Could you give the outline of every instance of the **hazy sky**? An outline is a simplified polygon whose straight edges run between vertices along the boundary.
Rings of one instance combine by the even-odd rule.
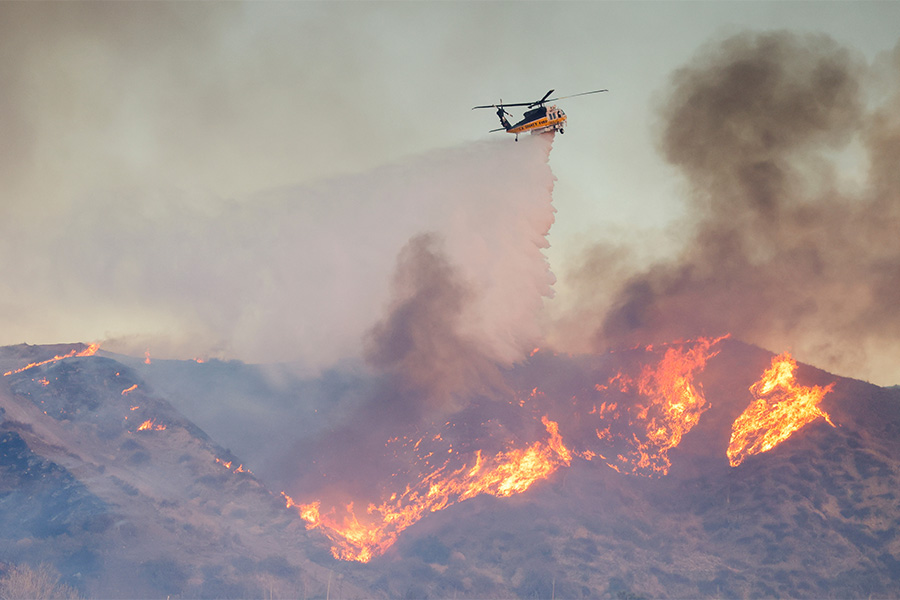
[[[900,2],[804,2],[396,2],[263,2],[259,3],[39,2],[0,4],[3,150],[3,209],[31,214],[97,188],[149,184],[208,191],[227,197],[369,169],[427,149],[452,146],[481,137],[497,125],[492,111],[470,111],[471,106],[500,100],[521,101],[539,98],[550,87],[563,95],[605,87],[610,93],[566,101],[571,126],[555,148],[550,163],[559,180],[554,200],[559,211],[551,242],[564,247],[573,234],[590,234],[610,224],[653,226],[678,211],[677,181],[655,151],[655,106],[674,70],[686,64],[703,44],[743,29],[824,32],[871,59],[897,45]]]
[[[565,101],[570,126],[554,143],[549,163],[557,179],[553,197],[557,213],[546,253],[564,291],[566,263],[596,239],[656,240],[644,249],[649,255],[665,251],[655,230],[682,215],[684,180],[660,157],[658,109],[672,85],[673,72],[689,63],[700,49],[736,32],[779,29],[826,33],[870,63],[897,46],[900,2],[264,2],[253,3],[213,2],[0,2],[0,209],[8,263],[17,261],[16,251],[40,252],[27,243],[37,225],[69,213],[88,198],[113,197],[122,202],[147,192],[246,203],[265,190],[320,182],[360,173],[437,149],[452,148],[485,138],[497,124],[493,111],[471,111],[475,104],[536,100],[553,87],[560,96],[606,87],[610,92]],[[44,314],[38,336],[27,340],[22,325],[0,343],[57,341],[47,323],[65,316]],[[25,313],[14,282],[6,281],[0,306],[7,314]]]

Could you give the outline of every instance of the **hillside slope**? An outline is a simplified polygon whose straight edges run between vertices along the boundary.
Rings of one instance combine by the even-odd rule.
[[[329,549],[333,542],[285,506],[277,483],[255,475],[223,446],[241,442],[242,410],[262,429],[265,414],[282,415],[276,446],[296,463],[314,463],[321,455],[300,455],[286,433],[296,421],[296,443],[360,417],[351,407],[365,395],[365,376],[307,381],[295,405],[280,411],[290,392],[273,393],[255,370],[239,364],[170,364],[153,376],[154,366],[99,356],[70,357],[4,375],[0,385],[0,563],[54,564],[69,584],[92,597],[391,597],[432,598],[895,597],[900,595],[900,390],[837,377],[806,365],[796,366],[797,389],[821,392],[820,411],[784,441],[731,467],[727,453],[734,423],[756,399],[751,389],[774,364],[771,352],[727,339],[591,356],[571,356],[540,352],[506,374],[506,396],[478,398],[433,432],[407,433],[423,441],[419,453],[449,452],[448,464],[470,467],[474,458],[544,440],[553,421],[569,454],[531,484],[505,498],[482,493],[427,510],[366,564],[333,559]],[[84,346],[0,348],[0,368],[6,373]],[[662,398],[667,376],[693,414],[666,421],[654,394]],[[226,415],[212,407],[226,386],[267,403],[263,408],[229,397]],[[414,487],[440,464],[424,462],[398,472]],[[349,404],[327,408],[326,390],[349,390]],[[167,400],[156,395],[147,379],[168,380]],[[404,490],[397,475],[370,494]],[[223,436],[214,442],[203,432],[206,417]],[[197,425],[168,400],[191,404]],[[321,409],[322,420],[299,422]],[[321,491],[313,487],[300,490],[312,499]],[[276,456],[275,447],[256,457]]]
[[[732,468],[726,455],[732,423],[752,399],[748,388],[770,364],[773,354],[727,339],[697,378],[710,405],[697,424],[669,454],[672,465],[667,476],[623,475],[595,461],[576,461],[518,497],[506,498],[480,497],[451,507],[412,526],[391,550],[373,562],[383,576],[372,583],[393,595],[441,597],[471,596],[560,598],[769,597],[822,598],[898,597],[900,591],[900,391],[836,377],[801,364],[796,377],[806,385],[835,383],[821,404],[836,427],[821,418],[796,431],[787,441]],[[553,378],[556,398],[576,398],[587,382],[605,379],[616,372],[609,367],[631,358],[582,361],[576,357],[544,356],[518,369],[522,393]]]
[[[302,523],[233,456],[151,390],[133,370],[110,358],[86,356],[54,361],[4,376],[0,384],[0,549],[0,563],[50,563],[62,573],[64,580],[89,597],[321,597],[338,581],[337,574],[308,560],[307,552],[317,552]],[[1,349],[0,367],[7,371],[67,353],[69,348],[20,346]],[[341,579],[340,584],[344,598],[365,595]]]

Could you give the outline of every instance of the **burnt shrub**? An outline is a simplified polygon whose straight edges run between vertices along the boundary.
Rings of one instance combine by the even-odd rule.
[[[151,458],[147,452],[139,450],[135,452],[127,459],[127,463],[132,466],[140,466],[150,462]]]
[[[424,562],[430,564],[447,564],[451,553],[449,547],[443,544],[434,534],[426,537],[416,540],[405,554],[409,557],[418,557]]]
[[[100,554],[96,551],[86,546],[84,546],[70,553],[61,560],[58,566],[67,583],[73,586],[84,577],[93,576],[101,572],[103,564],[103,560]]]
[[[231,582],[217,576],[216,577],[206,578],[198,590],[190,595],[201,598],[238,599],[254,597],[255,594],[248,589],[244,584],[237,582]]]
[[[146,581],[155,589],[166,595],[177,595],[184,589],[189,577],[189,573],[186,568],[174,560],[165,558],[161,558],[142,563],[140,569],[141,574]]]
[[[277,555],[271,555],[259,561],[258,565],[258,569],[281,578],[291,578],[299,575],[299,569],[287,561],[283,556]]]
[[[519,598],[550,598],[554,596],[554,591],[555,583],[553,575],[544,569],[538,568],[528,570],[520,585],[517,586],[514,590]]]

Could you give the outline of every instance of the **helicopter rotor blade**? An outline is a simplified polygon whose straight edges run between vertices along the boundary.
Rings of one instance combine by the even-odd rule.
[[[505,103],[488,105],[478,106],[473,107],[472,109],[497,108],[513,107],[526,106],[533,106],[534,103],[528,102],[521,103]]]
[[[608,89],[602,89],[600,90],[590,91],[566,96],[553,98],[545,100],[543,102],[551,102],[564,99],[580,96],[598,93],[603,92],[608,92]]]
[[[543,97],[543,98],[528,105],[533,107],[534,106],[542,105],[546,102],[548,97],[556,90],[552,89],[551,88]]]
[[[554,90],[550,89],[540,100],[529,103],[528,106],[529,108],[537,106],[542,106],[546,102],[548,97],[552,94]]]
[[[559,100],[580,96],[609,91],[606,89],[597,90],[559,97],[551,98],[547,98],[556,90],[550,89],[541,100],[531,102],[513,103],[503,103],[502,98],[500,104],[496,104],[479,106],[472,107],[474,109],[495,108],[505,109],[505,107],[519,107],[524,106],[530,108]]]

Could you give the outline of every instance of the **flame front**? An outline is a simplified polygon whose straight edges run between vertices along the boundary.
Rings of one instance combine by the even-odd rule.
[[[821,416],[834,427],[828,415],[818,407],[823,397],[833,389],[833,383],[823,388],[818,386],[806,387],[797,385],[794,374],[797,364],[787,352],[773,358],[771,367],[765,371],[761,379],[750,387],[750,391],[755,399],[734,422],[727,455],[732,468],[740,465],[747,457],[770,450],[787,439],[796,431]]]
[[[697,423],[709,406],[704,396],[694,383],[695,375],[704,369],[707,361],[719,352],[711,349],[723,338],[712,339],[702,338],[692,342],[674,344],[667,348],[663,357],[657,365],[645,364],[637,378],[620,371],[606,383],[595,385],[596,391],[606,395],[618,392],[625,394],[638,393],[640,402],[620,411],[620,403],[611,398],[598,407],[594,405],[590,413],[601,422],[596,431],[596,438],[609,447],[599,448],[602,452],[590,454],[603,457],[608,453],[616,456],[605,460],[610,467],[620,472],[651,476],[667,475],[671,462],[667,455]],[[647,347],[646,352],[653,352],[653,347]]]
[[[24,367],[4,373],[4,376],[20,373],[30,369],[73,357],[79,357],[92,356],[100,349],[100,344],[90,344],[86,349],[79,352],[73,349],[68,353],[64,355],[57,355],[50,359],[29,364]]]
[[[407,487],[402,493],[394,493],[378,505],[370,504],[367,509],[368,516],[363,523],[357,515],[351,502],[339,517],[335,508],[322,515],[319,501],[308,504],[298,504],[284,493],[287,506],[295,508],[310,528],[319,528],[333,543],[332,552],[337,559],[365,562],[386,550],[396,539],[399,533],[430,512],[436,512],[454,504],[484,494],[505,497],[523,492],[540,479],[548,478],[559,466],[570,464],[571,456],[559,433],[558,425],[545,416],[542,420],[549,435],[546,442],[538,441],[523,449],[514,449],[486,457],[478,450],[473,459],[455,469],[449,469],[447,463],[429,473],[416,483]]]

